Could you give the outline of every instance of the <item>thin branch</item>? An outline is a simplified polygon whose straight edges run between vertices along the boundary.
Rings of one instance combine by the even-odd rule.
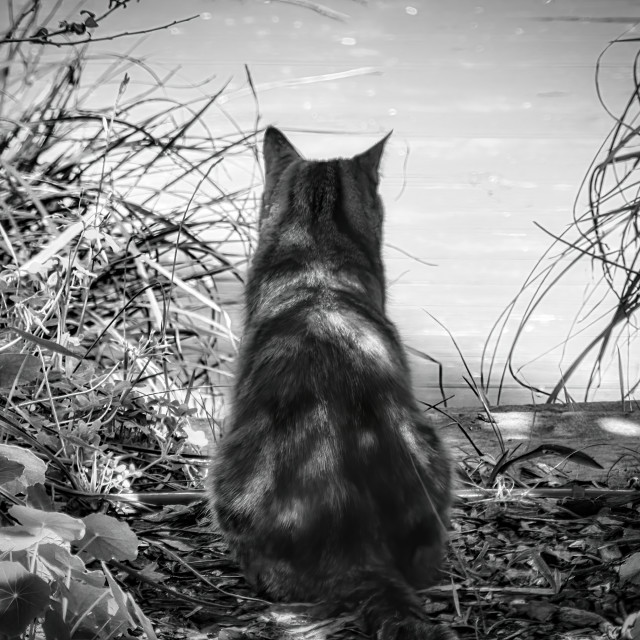
[[[52,41],[48,39],[43,39],[39,37],[34,37],[18,39],[8,39],[0,40],[0,44],[27,42],[35,44],[61,46],[74,46],[89,43],[109,41],[129,36],[144,35],[154,32],[168,29],[176,25],[186,23],[198,18],[200,14],[174,21],[160,26],[142,30],[123,32],[110,36],[101,37],[97,38],[87,37],[83,39],[74,41]],[[49,34],[53,36],[67,33],[66,29]]]

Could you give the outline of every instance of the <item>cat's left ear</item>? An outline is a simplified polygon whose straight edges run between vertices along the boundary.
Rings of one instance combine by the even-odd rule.
[[[374,182],[377,185],[379,181],[379,171],[381,158],[387,141],[393,132],[392,130],[376,144],[366,151],[354,157],[353,159],[358,165],[360,169],[364,171]]]
[[[265,164],[266,183],[275,183],[283,171],[293,162],[297,160],[302,159],[301,155],[281,131],[274,127],[270,126],[265,131],[263,146],[263,152]]]

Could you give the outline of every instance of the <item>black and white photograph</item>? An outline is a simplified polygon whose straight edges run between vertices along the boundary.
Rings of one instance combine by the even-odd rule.
[[[0,640],[640,640],[640,2],[628,0],[0,0]]]

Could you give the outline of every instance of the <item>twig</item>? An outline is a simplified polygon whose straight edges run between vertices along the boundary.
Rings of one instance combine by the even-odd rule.
[[[53,41],[36,37],[9,39],[0,40],[0,44],[28,42],[34,44],[61,46],[74,46],[82,44],[106,41],[110,41],[124,37],[138,35],[145,35],[154,32],[164,30],[176,25],[185,23],[193,20],[199,18],[199,14],[190,17],[178,20],[156,27],[140,30],[123,32],[109,36],[94,38],[90,37],[74,41]],[[58,35],[62,33],[68,33],[62,29],[61,31],[52,33],[51,35]]]

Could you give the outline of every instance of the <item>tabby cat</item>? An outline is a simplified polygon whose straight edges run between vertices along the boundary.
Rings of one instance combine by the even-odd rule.
[[[383,208],[377,191],[380,160],[387,137],[355,158],[307,162],[279,130],[269,126],[263,139],[266,176],[259,226],[259,240],[246,286],[246,319],[230,423],[214,457],[211,496],[217,519],[248,580],[262,593],[275,599],[363,601],[364,619],[371,633],[381,640],[456,639],[454,632],[429,622],[414,588],[425,586],[434,578],[443,552],[451,496],[449,459],[440,438],[418,409],[412,393],[407,359],[395,328],[385,313],[385,279],[381,255]]]

